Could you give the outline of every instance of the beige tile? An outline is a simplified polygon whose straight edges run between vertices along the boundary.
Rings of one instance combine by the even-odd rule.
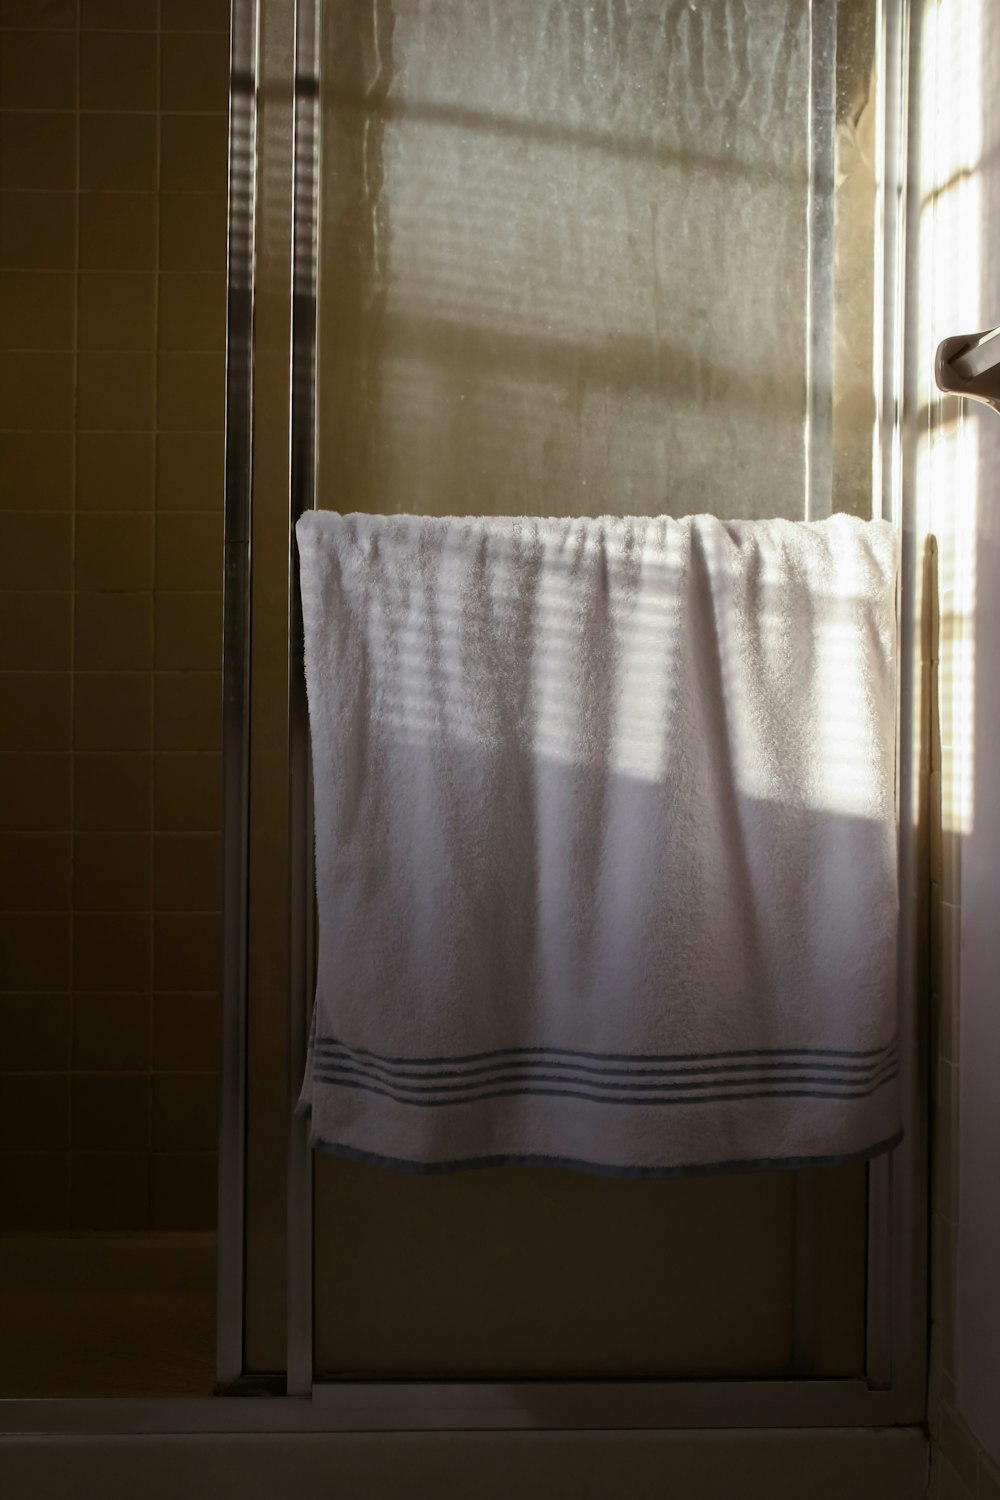
[[[222,512],[224,500],[224,435],[221,430],[215,432],[190,432],[160,433],[158,445],[157,470],[157,510],[201,510]]]
[[[152,508],[154,495],[154,463],[155,441],[152,433],[87,432],[78,434],[77,507],[83,510],[148,510]]]
[[[80,30],[105,29],[116,31],[141,30],[156,31],[156,0],[80,0]]]
[[[228,111],[229,81],[229,38],[227,34],[198,35],[165,32],[161,39],[161,106],[164,111]]]
[[[221,909],[222,852],[220,834],[157,834],[154,839],[154,903],[157,910],[169,910],[213,912]]]
[[[76,23],[76,0],[0,0],[0,26],[22,28],[62,27],[73,28]]]
[[[153,1077],[152,1141],[154,1150],[210,1150],[216,1145],[217,1136],[218,1096],[217,1081],[214,1074],[160,1074]]]
[[[52,751],[70,749],[70,675],[60,673],[0,672],[0,750],[37,751]]]
[[[48,513],[31,510],[23,512],[9,511],[0,513],[0,588],[20,590],[60,590],[69,588],[72,580],[72,528],[70,515],[65,512]]]
[[[150,1099],[149,1081],[146,1076],[105,1074],[85,1075],[73,1079],[73,1145],[76,1150],[120,1149],[123,1143],[136,1147],[145,1145],[149,1137]]]
[[[74,109],[76,104],[76,36],[49,29],[8,32],[0,37],[0,98],[5,109],[44,110]]]
[[[80,428],[125,431],[148,429],[153,427],[155,375],[152,352],[103,352],[85,351],[78,356],[78,424]]]
[[[161,0],[161,26],[164,32],[171,30],[214,31],[228,33],[230,21],[228,0]]]
[[[153,115],[110,113],[82,115],[80,122],[80,185],[83,190],[152,191],[156,186],[156,121]]]
[[[221,826],[221,757],[215,754],[158,754],[155,759],[155,780],[154,825],[157,831],[215,831]]]
[[[134,350],[153,349],[156,339],[156,278],[153,272],[89,271],[80,274],[79,330],[78,341],[81,350]]]
[[[167,513],[158,513],[156,521],[156,587],[161,590],[203,591],[210,593],[221,589],[223,581],[223,519],[221,513]]]
[[[78,514],[76,526],[76,587],[81,590],[107,590],[127,592],[143,592],[152,586],[152,517],[147,513],[93,512]]]
[[[153,1004],[153,1068],[159,1071],[188,1071],[211,1072],[218,1068],[220,1040],[220,1006],[217,994],[156,993]]]
[[[37,270],[72,269],[75,263],[75,211],[74,196],[69,192],[0,192],[0,267]]]
[[[152,855],[150,834],[142,832],[78,832],[75,837],[73,873],[73,903],[76,911],[145,911],[151,908],[152,880]]]
[[[222,670],[222,595],[187,592],[157,594],[155,602],[156,669],[168,671],[198,670],[203,671]]]
[[[27,591],[35,590],[56,591],[68,589],[72,581],[72,525],[69,513],[28,510],[23,512],[9,511],[0,513],[0,588]]]
[[[9,592],[0,594],[0,669],[68,670],[71,664],[70,593]]]
[[[4,352],[0,353],[0,427],[32,431],[71,430],[74,418],[74,358],[70,352]],[[199,356],[177,356],[183,358],[195,358]]]
[[[73,987],[75,991],[120,991],[136,993],[148,985],[150,935],[148,918],[144,913],[77,913],[74,917]]]
[[[72,273],[60,271],[2,270],[0,274],[0,348],[29,350],[72,349],[74,342],[74,307],[75,279]]]
[[[155,1153],[151,1159],[152,1227],[158,1230],[210,1230],[215,1228],[217,1196],[217,1163],[215,1152],[190,1152],[186,1153]]]
[[[70,1058],[70,999],[68,994],[33,993],[25,995],[0,995],[0,1055],[5,1072],[51,1072],[67,1070]]]
[[[70,1126],[69,1093],[69,1078],[64,1074],[21,1076],[16,1075],[0,1076],[0,1138],[6,1150],[28,1150],[49,1151],[68,1147]]]
[[[78,674],[75,686],[74,711],[74,747],[78,750],[144,750],[150,748],[151,730],[151,676],[145,673],[95,673]]]
[[[73,440],[71,432],[0,432],[0,509],[73,509]]]
[[[155,193],[82,192],[79,196],[80,265],[82,269],[127,270],[153,270],[157,262],[157,202]]]
[[[152,660],[152,595],[145,593],[77,593],[75,597],[75,656],[77,668],[81,670],[148,670]]]
[[[71,844],[69,833],[0,832],[0,909],[7,911],[61,911],[69,908],[71,869]]]
[[[147,1228],[149,1221],[149,1158],[145,1152],[115,1150],[97,1153],[74,1152],[72,1186],[72,1224],[76,1230],[138,1231]]]
[[[33,1151],[24,1153],[0,1152],[0,1231],[65,1231],[69,1226],[70,1159],[67,1152],[53,1153]]]
[[[154,920],[154,988],[158,991],[215,991],[219,987],[221,960],[221,923],[216,915],[183,913],[157,913]]]
[[[76,1070],[106,1072],[144,1072],[148,1070],[150,1058],[150,1003],[148,994],[85,994],[76,995],[73,1002],[73,1065]]]
[[[74,812],[77,829],[110,830],[142,830],[151,827],[152,777],[152,757],[140,754],[95,753],[74,756],[75,799]]]
[[[69,989],[70,969],[70,920],[68,914],[0,913],[0,971],[3,975],[3,986],[8,992],[63,991]]]
[[[69,829],[71,821],[71,758],[68,753],[56,754],[23,753],[0,755],[0,829],[46,830]]]
[[[159,298],[158,345],[161,350],[224,350],[226,343],[226,279],[224,274],[198,272],[192,273],[170,272],[161,274],[159,281]]]
[[[227,252],[227,198],[223,191],[212,193],[163,193],[160,206],[160,265],[162,270],[173,272],[214,272],[225,275]]]
[[[221,748],[222,701],[221,674],[205,672],[156,673],[154,692],[154,745],[157,750],[173,751],[217,750]]]
[[[165,352],[158,355],[157,427],[164,431],[221,431],[224,423],[225,383],[225,358],[222,353]]]
[[[168,115],[161,116],[160,187],[163,192],[220,192],[224,190],[228,176],[228,121],[225,114],[192,116]]]
[[[71,190],[75,187],[76,167],[76,120],[74,114],[17,113],[11,112],[0,116],[0,189],[22,189]]]
[[[82,108],[111,111],[155,110],[157,106],[157,40],[155,34],[115,31],[83,33],[80,38],[80,95]]]

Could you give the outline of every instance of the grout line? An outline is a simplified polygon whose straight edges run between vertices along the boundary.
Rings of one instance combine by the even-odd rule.
[[[76,650],[75,608],[76,598],[77,513],[76,500],[79,466],[79,361],[81,217],[80,213],[81,149],[80,95],[81,87],[81,53],[79,23],[79,2],[74,9],[74,85],[75,89],[73,255],[74,264],[73,327],[73,423],[71,445],[70,573],[69,720],[71,763],[69,792],[70,850],[68,976],[70,991],[68,1019],[68,1064],[72,1071],[76,1043],[74,974],[75,964],[75,914],[74,891],[76,853],[75,828],[75,682]],[[68,1101],[68,1137],[69,1145],[67,1222],[74,1223],[74,1180],[72,1150],[74,1123],[72,1088]]]
[[[104,196],[127,196],[149,198],[154,197],[154,190],[147,187],[137,188],[123,186],[81,189],[79,194],[61,184],[40,187],[21,184],[0,184],[0,195],[19,194],[74,196],[85,198]],[[164,188],[162,195],[169,198],[178,197],[195,197],[225,200],[225,190],[187,187],[183,188]]]
[[[80,507],[82,514],[89,516],[146,516],[154,514],[154,505],[138,507]],[[63,516],[69,514],[73,507],[39,507],[29,510],[0,506],[0,516],[14,515],[31,517],[45,515]],[[223,513],[218,509],[200,509],[180,507],[166,507],[162,513],[169,516],[209,516],[221,518]],[[133,593],[144,591],[140,589],[122,589],[113,592]],[[27,590],[8,588],[0,592],[24,592]],[[201,592],[223,592],[220,588]],[[48,592],[57,592],[60,590],[48,590]]]
[[[86,25],[77,20],[70,25],[44,27],[6,23],[0,23],[0,33],[28,33],[38,36],[65,36],[74,31],[87,35],[96,34],[133,37],[156,35],[158,27],[117,27]],[[163,28],[168,36],[224,36],[229,35],[225,29],[187,26]]]
[[[79,116],[97,116],[157,118],[161,115],[174,119],[208,119],[215,120],[227,118],[227,111],[223,108],[201,109],[185,109],[175,108],[161,111],[131,107],[91,106],[75,108],[67,106],[54,106],[35,108],[14,105],[10,106],[0,106],[0,118],[14,116],[50,117]]]
[[[159,1075],[210,1078],[217,1077],[217,1070],[213,1068],[182,1067],[174,1068],[155,1068],[151,1070],[143,1067],[113,1068],[109,1067],[73,1068],[72,1076],[86,1076],[92,1078],[144,1078],[152,1071]],[[65,1077],[71,1071],[64,1068],[33,1068],[21,1070],[6,1069],[0,1072],[0,1078]],[[101,997],[108,993],[115,997],[132,998],[135,992],[101,992]]]
[[[213,436],[224,437],[224,429],[216,426],[209,428],[179,428],[157,429],[153,427],[110,428],[90,427],[78,429],[79,433],[114,436],[165,435],[172,438]],[[78,430],[73,427],[38,428],[0,427],[0,435],[39,436],[58,434],[73,434]],[[182,353],[188,352],[218,354],[220,351],[164,351]],[[128,351],[136,354],[151,351]],[[28,351],[32,353],[53,352],[49,351]]]
[[[151,904],[140,907],[79,907],[78,914],[87,917],[104,916],[136,918],[152,911]],[[8,908],[0,908],[0,917],[20,918],[25,917],[66,916],[65,908]],[[185,908],[161,907],[158,914],[170,917],[185,916],[218,917],[218,908],[206,907]],[[202,831],[186,832],[170,830],[170,837],[188,837],[201,836],[218,838],[218,833]],[[126,837],[152,839],[149,834],[140,829],[122,834],[105,835],[100,833],[101,837]],[[18,994],[32,992],[21,988],[2,986],[0,992]],[[134,986],[122,993],[136,993]],[[160,990],[170,990],[170,986],[160,986]],[[58,992],[45,990],[43,994]],[[5,1070],[0,1064],[0,1074]]]
[[[0,270],[4,275],[61,276],[72,276],[78,272],[85,276],[142,277],[155,277],[158,268],[137,266],[119,267],[89,266],[85,267],[61,266],[38,267],[0,264]],[[165,268],[160,274],[171,277],[211,278],[222,281],[226,279],[224,271],[200,268],[190,269]],[[160,196],[151,192],[146,195],[151,198]],[[48,352],[48,348],[31,352]],[[6,194],[0,190],[0,200]],[[67,192],[65,196],[79,196]],[[182,349],[176,352],[186,352]]]
[[[161,207],[162,155],[161,77],[162,73],[162,0],[156,0],[155,91],[154,229],[153,378],[152,392],[154,431],[152,443],[152,483],[153,517],[151,529],[151,654],[154,665],[157,659],[156,599],[158,579],[157,506],[159,475],[159,409],[161,254],[162,211]],[[154,909],[156,842],[156,780],[157,760],[155,752],[156,678],[154,670],[151,677],[149,720],[149,742],[154,751],[149,790],[150,855],[148,881],[149,904],[148,931],[147,1063],[149,1071],[148,1085],[147,1152],[152,1150],[154,1105],[153,1077],[154,1015],[153,996],[156,986],[156,913]],[[153,1173],[147,1168],[147,1223],[154,1223]]]
[[[72,1077],[85,1076],[91,1078],[144,1078],[152,1072],[159,1076],[217,1078],[217,1070],[212,1068],[158,1068],[150,1069],[137,1067],[123,1068],[72,1068]],[[6,1069],[0,1073],[0,1078],[11,1079],[66,1077],[71,1071],[64,1068],[35,1068],[20,1070]],[[102,992],[129,998],[135,992]]]
[[[154,592],[151,588],[113,588],[94,586],[81,587],[77,585],[76,592],[90,599],[128,601],[146,598]],[[49,595],[61,597],[68,593],[68,588],[20,588],[6,587],[0,588],[0,596],[16,599],[32,598]],[[160,591],[172,595],[183,593],[184,597],[217,599],[221,591],[214,589],[196,588],[184,589],[179,587]],[[145,666],[125,668],[129,670],[148,670]]]
[[[122,354],[140,357],[158,353],[185,355],[225,354],[224,346],[215,346],[174,348],[168,347],[157,349],[155,345],[131,346],[88,346],[80,350],[71,345],[29,346],[16,346],[0,344],[0,355],[54,355],[78,352],[89,354]],[[108,274],[116,277],[122,273],[113,272],[87,273],[90,274]],[[125,433],[137,429],[123,429]]]

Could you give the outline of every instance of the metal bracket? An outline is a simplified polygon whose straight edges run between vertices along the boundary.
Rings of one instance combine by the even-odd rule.
[[[938,347],[935,360],[935,377],[937,385],[943,392],[982,402],[1000,413],[1000,327],[980,333],[954,336],[942,341]]]

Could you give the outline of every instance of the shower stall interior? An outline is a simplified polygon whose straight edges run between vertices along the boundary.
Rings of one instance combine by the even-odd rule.
[[[926,546],[912,504],[913,356],[904,345],[904,280],[914,252],[906,165],[914,68],[905,0],[256,0],[232,0],[225,508],[222,998],[216,1397],[113,1404],[20,1402],[14,1430],[147,1432],[480,1433],[756,1429],[913,1427],[912,1462],[926,1408],[928,793],[931,723]],[[894,521],[899,541],[899,1017],[905,1139],[890,1155],[838,1168],[631,1181],[521,1166],[417,1176],[313,1154],[294,1108],[304,1065],[315,953],[309,748],[293,524],[308,510],[507,515],[694,514],[817,520],[837,511]],[[159,1275],[177,1291],[199,1275],[165,1253]]]
[[[235,96],[227,528],[226,1039],[220,1237],[220,1380],[231,1390],[279,1379],[340,1426],[629,1426],[882,1424],[918,1420],[923,1403],[923,1128],[918,791],[922,697],[916,690],[918,575],[899,430],[907,9],[893,0],[586,4],[298,1],[295,8],[236,6],[237,79],[259,80]],[[313,920],[308,742],[292,525],[311,506],[378,512],[532,514],[662,513],[815,519],[837,510],[895,520],[901,540],[900,1001],[906,1063],[906,1142],[869,1166],[674,1181],[618,1182],[546,1170],[504,1169],[415,1178],[309,1153],[302,1122],[287,1123],[301,1075],[312,994]],[[293,99],[268,88],[269,67],[294,69]]]

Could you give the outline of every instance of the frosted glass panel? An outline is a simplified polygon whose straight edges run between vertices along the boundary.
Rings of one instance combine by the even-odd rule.
[[[832,198],[831,172],[811,172],[816,83],[809,0],[395,0],[395,4],[339,0],[324,7],[318,420],[319,504],[343,510],[573,514],[649,512],[803,516],[805,501],[811,307],[819,306],[815,226],[817,194]],[[833,56],[825,59],[832,113]]]
[[[870,514],[873,416],[875,0],[359,0],[323,0],[321,50],[317,354],[317,505],[344,511],[505,514],[688,513],[799,518],[831,508]],[[867,1181],[864,1165],[817,1173],[635,1183],[516,1168],[418,1179],[321,1156],[315,1166],[315,1349],[317,1368],[331,1376],[859,1375],[863,1369]]]

